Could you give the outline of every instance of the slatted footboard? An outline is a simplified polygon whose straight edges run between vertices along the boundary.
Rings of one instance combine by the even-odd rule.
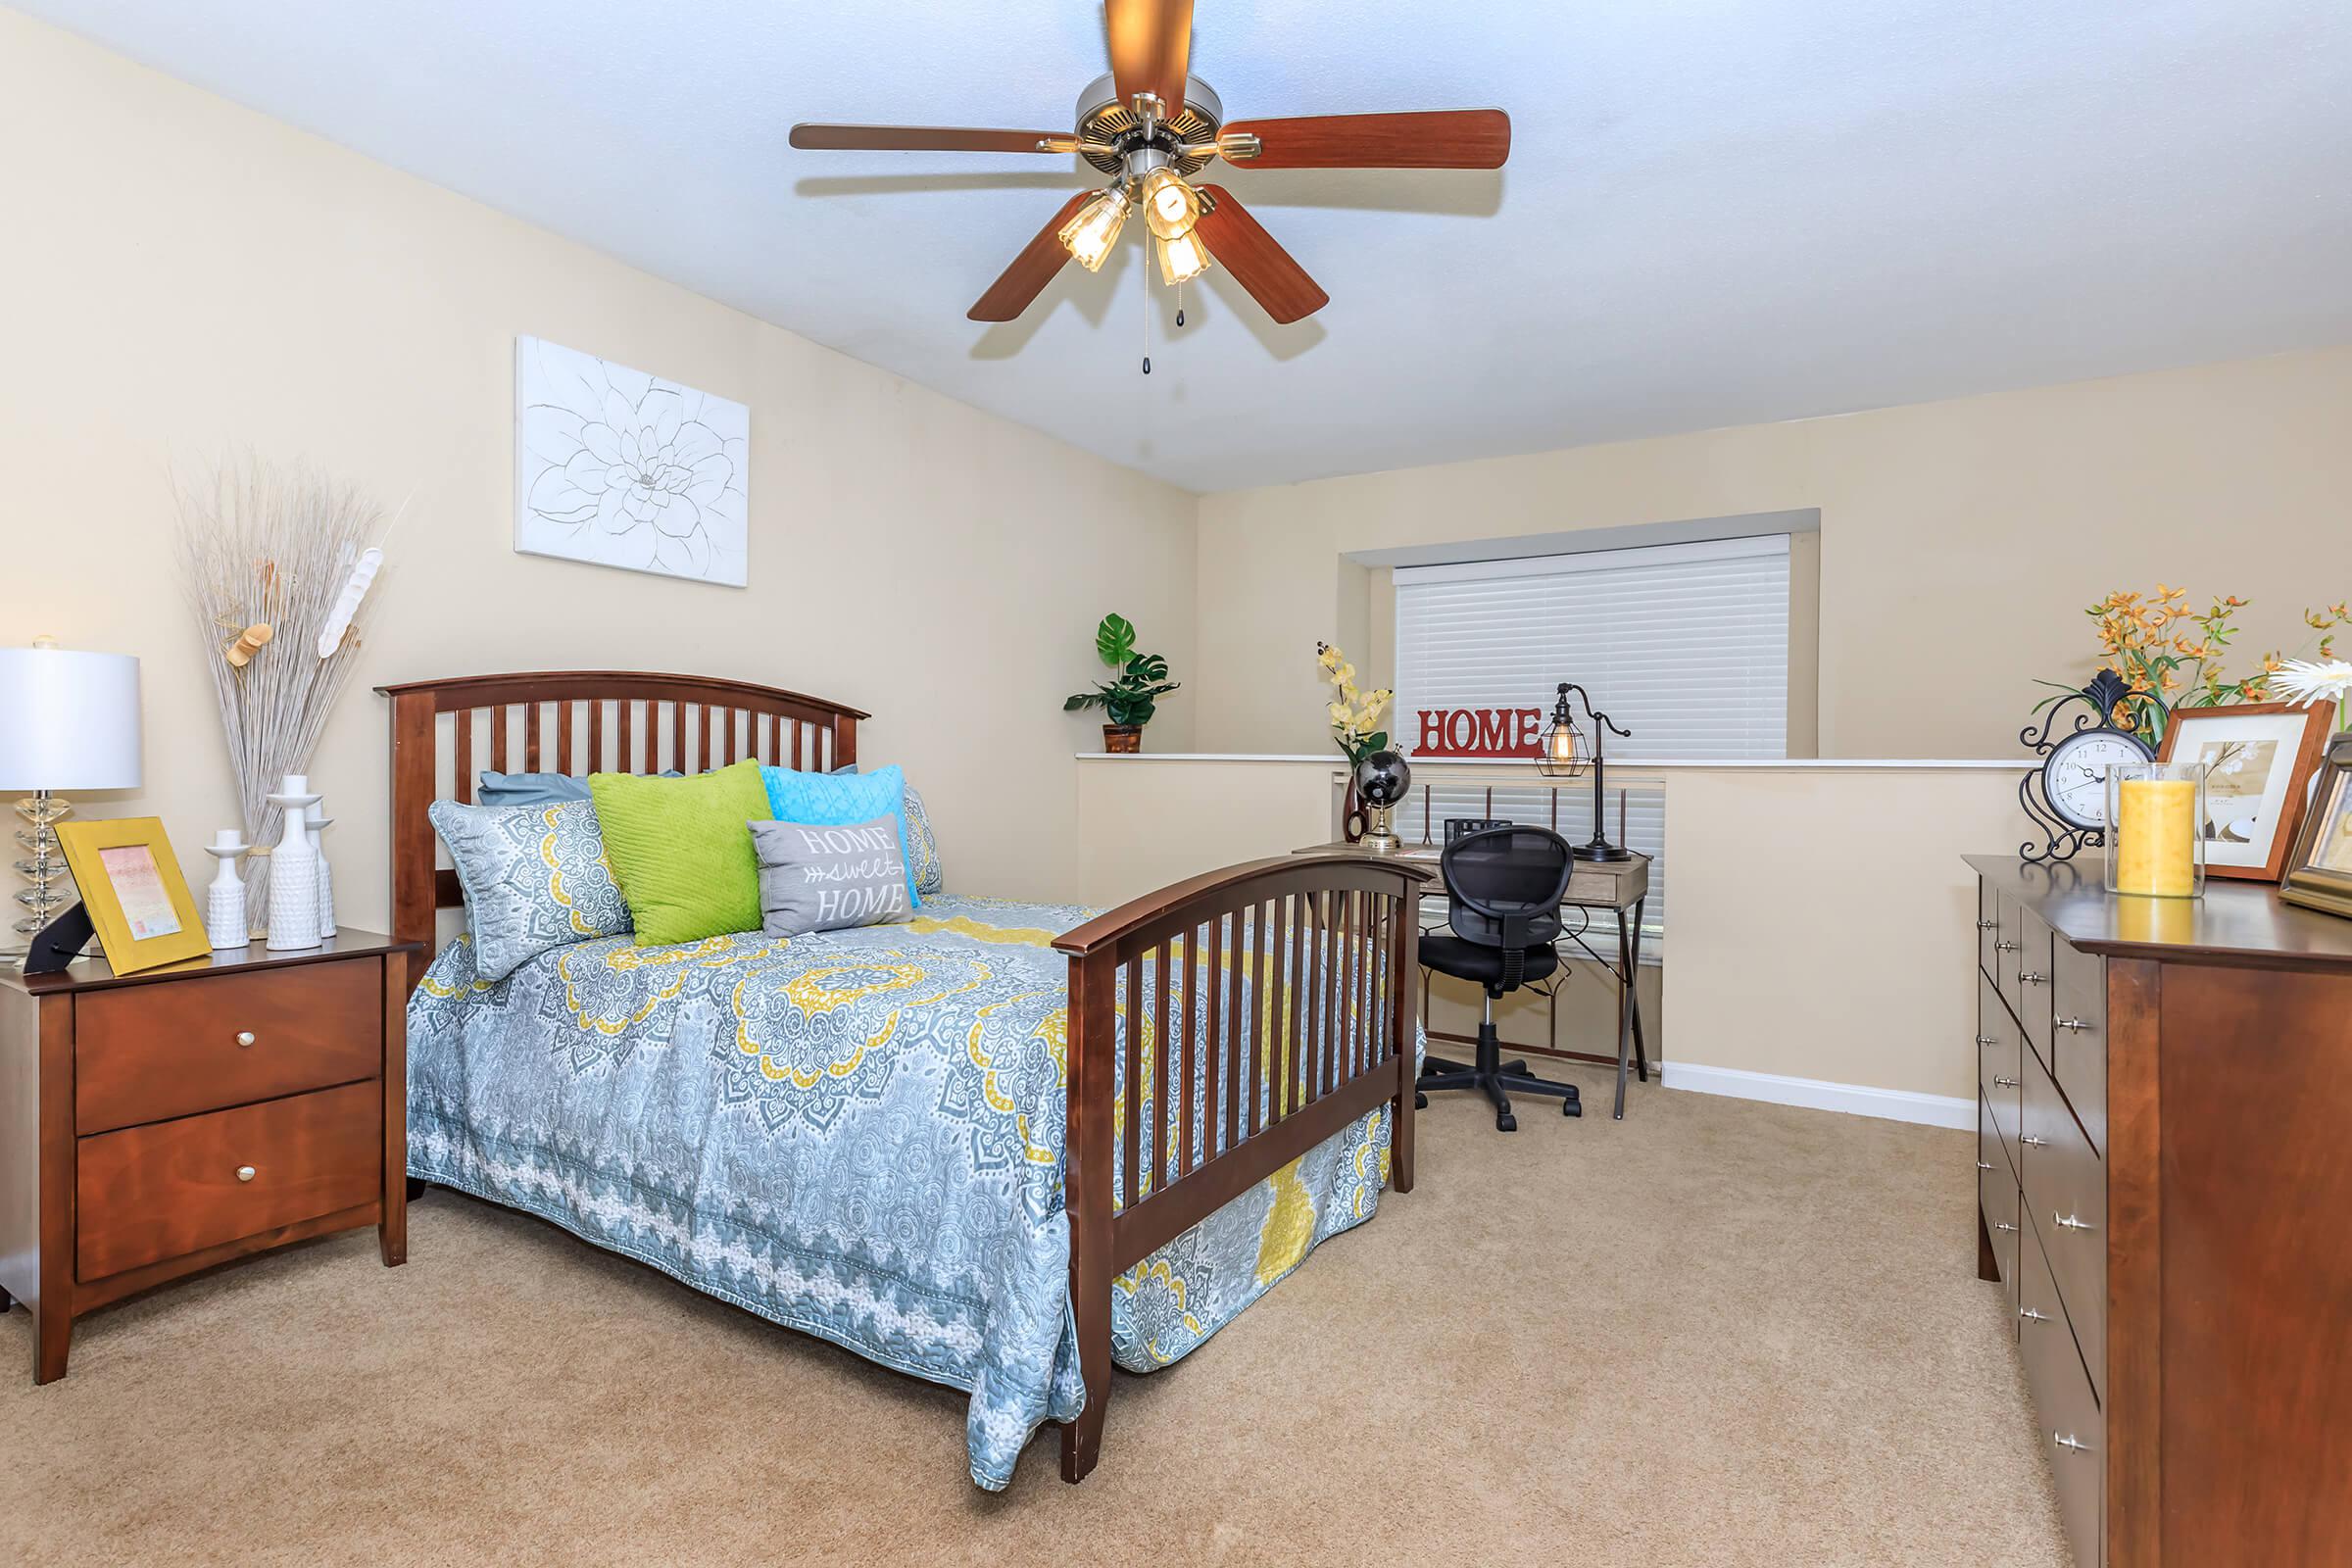
[[[1066,933],[1054,946],[1070,956],[1066,1200],[1071,1229],[1071,1292],[1087,1403],[1062,1434],[1062,1476],[1076,1483],[1096,1465],[1110,1385],[1112,1279],[1384,1102],[1393,1105],[1392,1178],[1397,1192],[1412,1189],[1419,894],[1431,873],[1407,862],[1340,856],[1277,858],[1231,867],[1167,887]],[[1163,1087],[1187,1087],[1171,1110]]]

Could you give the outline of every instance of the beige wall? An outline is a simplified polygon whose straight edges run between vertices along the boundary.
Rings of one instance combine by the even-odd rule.
[[[416,492],[394,540],[360,671],[311,770],[341,824],[328,836],[347,920],[376,924],[386,916],[386,714],[375,682],[516,668],[623,666],[719,673],[824,694],[874,711],[860,754],[906,763],[938,821],[951,886],[1009,895],[1077,896],[1077,858],[1067,836],[1079,748],[1100,744],[1094,722],[1059,704],[1096,672],[1090,629],[1104,610],[1119,609],[1187,675],[1193,667],[1193,497],[861,365],[445,191],[0,10],[0,172],[8,232],[0,251],[0,644],[50,632],[66,645],[140,655],[145,682],[146,789],[85,808],[162,814],[185,861],[230,811],[229,774],[196,637],[169,564],[173,515],[167,471],[240,446],[350,476],[390,506]],[[747,403],[753,411],[751,588],[739,591],[514,555],[512,549],[512,362],[516,334],[539,335]],[[1162,705],[1150,744],[1185,748],[1197,703],[1189,690]]]
[[[2020,836],[2011,768],[1788,764],[1772,768],[1660,767],[1673,836],[1673,896],[1662,965],[1642,975],[1652,1054],[1688,1070],[1712,1068],[1939,1099],[1927,1112],[1965,1126],[1974,1118],[1974,881],[1961,857],[2007,850]],[[1092,899],[1113,903],[1178,878],[1327,837],[1335,808],[1333,764],[1314,760],[1196,761],[1145,756],[1082,763],[1076,834]],[[1589,971],[1572,980],[1558,1030],[1564,1049],[1614,1052],[1612,993],[1604,976]],[[1548,1022],[1522,999],[1500,1009],[1504,1038],[1542,1043]],[[1457,992],[1432,1002],[1435,1025],[1459,1032],[1475,1026],[1475,997]],[[1768,1087],[1709,1080],[1700,1086],[1776,1099]],[[1879,1104],[1882,1113],[1919,1115],[1923,1106]],[[1203,799],[1232,800],[1234,810],[1201,809]]]
[[[1204,750],[1297,752],[1326,745],[1313,644],[1346,626],[1312,612],[1349,584],[1342,553],[1817,507],[1820,512],[1819,739],[1824,757],[1967,758],[2012,755],[2042,677],[2086,677],[2092,649],[2082,608],[2114,587],[2185,583],[2195,594],[2252,598],[2240,650],[2301,643],[2300,609],[2352,592],[2352,348],[2334,349],[1815,419],[1211,495],[1201,499],[1199,544],[1199,743]],[[1387,662],[1366,664],[1371,680],[1390,678]]]

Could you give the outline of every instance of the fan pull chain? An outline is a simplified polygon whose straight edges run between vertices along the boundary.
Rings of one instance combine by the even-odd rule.
[[[1147,265],[1139,269],[1139,274],[1142,284],[1142,330],[1143,345],[1142,373],[1148,376],[1152,371],[1150,329],[1149,246],[1147,241],[1145,261]]]
[[[1179,329],[1186,324],[1186,317],[1183,302],[1183,285],[1180,281],[1176,286],[1176,293],[1177,307],[1175,318],[1175,324]]]

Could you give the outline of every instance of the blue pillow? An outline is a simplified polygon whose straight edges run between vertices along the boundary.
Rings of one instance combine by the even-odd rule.
[[[896,764],[854,775],[814,773],[764,765],[761,771],[774,820],[813,826],[852,826],[883,816],[892,816],[898,830],[903,859],[906,862],[909,908],[920,908],[905,812],[905,786],[902,768]]]
[[[528,805],[546,805],[592,800],[586,778],[559,772],[526,772],[507,773],[484,769],[478,776],[475,804],[490,807]],[[680,777],[675,769],[662,771],[662,777]]]

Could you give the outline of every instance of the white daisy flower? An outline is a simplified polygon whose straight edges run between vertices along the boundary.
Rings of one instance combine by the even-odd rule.
[[[2340,707],[2352,692],[2352,662],[2337,660],[2323,662],[2288,660],[2268,676],[2266,683],[2280,700],[2307,707],[2323,699],[2335,701]]]

